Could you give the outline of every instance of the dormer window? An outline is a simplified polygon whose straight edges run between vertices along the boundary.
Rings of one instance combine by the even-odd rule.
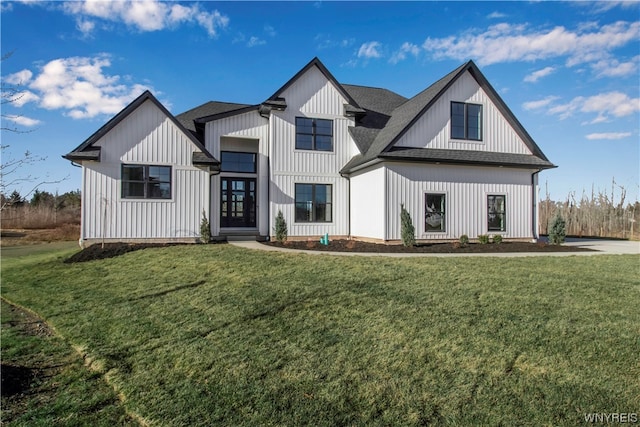
[[[328,151],[333,151],[333,120],[300,117],[296,117],[296,137],[295,148],[301,150]]]
[[[456,102],[451,102],[451,138],[454,139],[480,141],[482,140],[482,105],[476,104]]]

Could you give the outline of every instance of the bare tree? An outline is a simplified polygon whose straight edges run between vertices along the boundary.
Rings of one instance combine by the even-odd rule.
[[[25,167],[46,160],[46,157],[39,156],[32,153],[27,149],[22,157],[14,157],[8,152],[9,145],[0,145],[1,156],[2,160],[0,166],[0,193],[5,194],[8,190],[17,186],[27,184],[31,185],[31,189],[22,196],[26,198],[42,185],[49,184],[55,184],[64,181],[68,177],[58,180],[49,180],[43,179],[29,175],[20,175],[19,171]],[[25,93],[20,85],[9,84],[3,81],[1,83],[1,102],[3,111],[1,115],[3,122],[7,120],[13,119],[17,116],[4,114],[4,105],[13,105],[21,99]],[[2,132],[23,133],[28,133],[33,130],[22,130],[16,127],[10,127],[3,125],[0,128]],[[11,198],[4,197],[0,205],[0,211],[11,205]],[[0,58],[2,62],[9,58],[13,55],[13,50]]]

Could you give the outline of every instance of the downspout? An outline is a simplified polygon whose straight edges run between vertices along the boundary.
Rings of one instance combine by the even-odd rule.
[[[536,242],[539,238],[538,231],[539,231],[538,220],[539,222],[538,205],[538,193],[537,189],[538,185],[538,174],[542,169],[538,169],[537,171],[533,172],[531,176],[532,200],[532,219],[531,228],[533,238]]]

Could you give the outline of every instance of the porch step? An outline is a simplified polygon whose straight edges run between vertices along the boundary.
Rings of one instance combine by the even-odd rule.
[[[260,236],[252,235],[227,235],[226,237],[227,241],[257,241],[259,237]]]

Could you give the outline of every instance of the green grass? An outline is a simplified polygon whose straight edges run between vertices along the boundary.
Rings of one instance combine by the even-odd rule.
[[[129,413],[153,425],[488,425],[574,425],[584,422],[584,414],[595,412],[640,412],[640,339],[640,256],[501,258],[412,258],[404,259],[297,255],[249,251],[225,245],[196,245],[144,250],[113,259],[72,265],[62,264],[62,257],[48,254],[3,260],[2,296],[37,311],[83,353],[123,397]]]
[[[3,425],[20,426],[95,426],[138,425],[126,413],[114,390],[106,383],[101,375],[86,368],[83,364],[82,358],[60,337],[43,333],[43,328],[34,324],[38,320],[21,310],[16,310],[4,301],[1,301],[2,308],[1,313],[2,327],[1,331],[2,351],[3,390],[1,418]],[[9,394],[9,388],[18,392]],[[19,370],[23,375],[16,375]]]

